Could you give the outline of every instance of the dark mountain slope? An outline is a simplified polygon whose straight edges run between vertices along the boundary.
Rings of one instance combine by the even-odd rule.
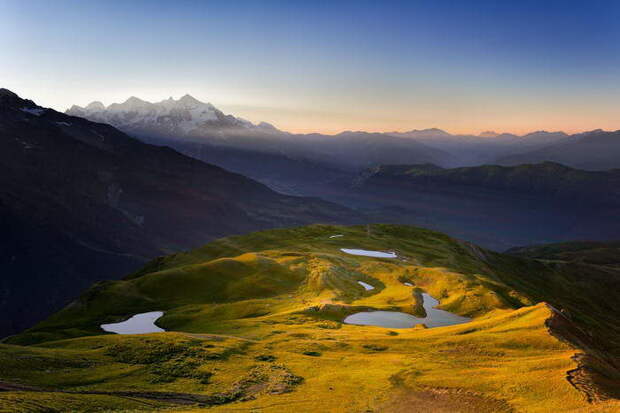
[[[376,209],[375,214],[384,221],[413,223],[442,230],[459,237],[472,240],[491,248],[502,249],[518,245],[578,239],[604,240],[615,239],[620,232],[620,225],[614,217],[620,212],[620,171],[597,172],[578,170],[552,163],[511,167],[487,166],[466,168],[444,169],[432,165],[410,166],[382,166],[368,170],[357,179],[348,203]]]
[[[67,300],[95,280],[121,276],[147,259],[164,253],[192,247],[222,236],[266,228],[316,222],[351,222],[352,214],[350,210],[313,198],[300,198],[282,195],[252,180],[180,154],[172,149],[144,144],[108,125],[95,123],[39,107],[5,89],[0,89],[0,203],[2,236],[0,310],[5,316],[0,319],[0,335],[9,334],[30,325],[65,304]]]

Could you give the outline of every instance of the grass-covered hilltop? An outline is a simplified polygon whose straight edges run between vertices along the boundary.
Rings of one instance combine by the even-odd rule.
[[[301,228],[272,230],[220,239],[193,251],[159,258],[122,280],[98,283],[61,311],[40,324],[0,344],[0,412],[131,411],[211,411],[286,412],[620,412],[620,264],[620,258],[613,260],[617,244],[564,244],[516,249],[509,254],[492,252],[436,232],[407,226],[379,225],[349,227],[316,225]],[[429,317],[426,293],[440,301],[439,309],[472,319],[468,322],[432,328],[420,323],[404,329],[343,323],[349,315],[369,311],[396,311],[422,318]],[[99,325],[121,322],[134,315],[155,311],[164,312],[155,324],[167,332],[136,335],[109,334]],[[348,254],[340,249],[357,249],[385,252],[379,257]]]

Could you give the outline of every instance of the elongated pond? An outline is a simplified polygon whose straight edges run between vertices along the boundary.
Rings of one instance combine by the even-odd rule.
[[[423,324],[430,328],[465,323],[470,321],[470,318],[461,316],[442,310],[435,308],[440,302],[424,292],[423,295],[423,306],[426,312],[427,316],[423,318],[417,317],[407,313],[392,311],[369,311],[356,313],[349,316],[344,319],[344,323],[348,324],[378,326],[390,328],[410,328],[418,324]]]
[[[341,251],[351,255],[366,256],[381,258],[395,258],[398,256],[393,252],[387,252],[368,250],[359,249],[355,249],[341,248]]]
[[[365,290],[370,291],[368,290],[373,290],[375,287],[369,284],[362,281],[358,281],[358,284],[365,288]]]
[[[165,330],[159,327],[154,324],[156,320],[163,316],[163,311],[154,311],[145,313],[137,314],[122,322],[109,324],[102,324],[101,327],[104,331],[120,334],[140,334],[160,332],[165,332]]]

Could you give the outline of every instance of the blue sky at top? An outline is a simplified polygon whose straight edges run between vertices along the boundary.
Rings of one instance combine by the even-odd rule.
[[[595,128],[620,129],[620,115],[620,1],[318,1],[34,1],[0,0],[0,85],[60,111],[74,103],[85,104],[96,99],[108,104],[134,95],[152,101],[187,93],[253,121],[266,120],[288,130],[335,132],[347,129],[386,130],[439,127],[455,132],[477,132],[488,129],[523,132],[534,129],[562,129],[573,131]]]

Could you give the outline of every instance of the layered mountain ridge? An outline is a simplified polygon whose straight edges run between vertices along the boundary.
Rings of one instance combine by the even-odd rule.
[[[317,164],[317,169],[327,165],[332,168],[356,171],[381,164],[401,164],[432,163],[445,167],[473,166],[498,163],[508,165],[552,161],[583,169],[600,170],[620,167],[618,152],[618,139],[602,138],[601,135],[616,133],[597,130],[571,135],[564,132],[539,130],[522,135],[486,131],[479,134],[452,134],[438,128],[418,129],[402,132],[375,133],[362,131],[346,131],[335,135],[313,134],[295,134],[279,130],[266,122],[256,124],[234,116],[225,114],[210,103],[203,103],[188,94],[176,100],[171,98],[153,104],[132,96],[123,103],[114,103],[106,107],[101,102],[95,101],[85,107],[73,106],[66,113],[110,124],[147,142],[169,145],[187,153],[187,142],[205,145],[213,151],[228,150],[251,151],[269,154],[290,161],[312,162]],[[274,171],[267,176],[252,174],[253,165],[234,165],[224,160],[222,167],[241,167],[235,171],[272,183],[276,175],[283,175],[281,171]],[[202,160],[214,162],[217,157]],[[244,164],[251,164],[251,160],[246,160]],[[284,186],[291,183],[278,182]]]
[[[334,180],[347,181],[353,173],[370,166],[383,163],[433,162],[441,164],[452,155],[420,143],[415,140],[378,133],[356,132],[344,132],[335,136],[318,134],[297,135],[281,131],[266,122],[255,124],[224,113],[210,104],[201,102],[188,95],[176,100],[171,98],[157,103],[150,103],[133,97],[121,104],[112,104],[106,107],[99,102],[93,102],[85,108],[74,106],[65,113],[99,122],[108,123],[147,143],[170,146],[187,155],[251,177],[275,189],[292,194],[320,194],[320,191],[309,191]]]

